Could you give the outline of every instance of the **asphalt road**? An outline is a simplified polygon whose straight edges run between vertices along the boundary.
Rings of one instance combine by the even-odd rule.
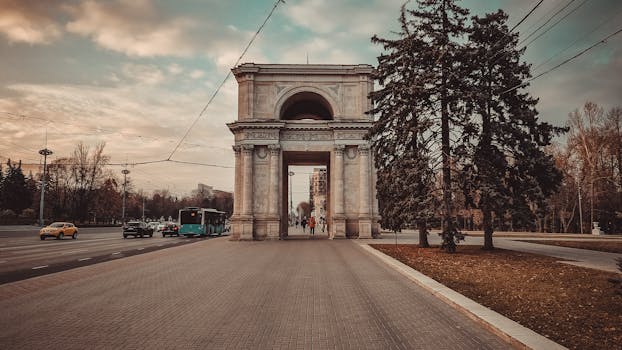
[[[74,240],[69,237],[59,240],[51,238],[41,241],[38,235],[39,228],[31,226],[0,227],[0,284],[12,282],[47,274],[144,253],[179,245],[192,243],[202,240],[198,238],[172,237],[162,237],[157,231],[153,237],[123,239],[121,228],[116,227],[98,228],[79,228],[78,240]]]

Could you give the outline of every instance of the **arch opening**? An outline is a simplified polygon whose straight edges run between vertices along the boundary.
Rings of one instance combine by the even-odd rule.
[[[289,97],[281,107],[280,116],[280,120],[302,120],[306,119],[319,120],[333,120],[333,111],[330,104],[328,102],[323,96],[313,92],[300,92]]]

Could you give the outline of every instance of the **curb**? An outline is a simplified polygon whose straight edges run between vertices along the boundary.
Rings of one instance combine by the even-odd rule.
[[[567,349],[567,348],[537,333],[502,315],[462,295],[403,263],[371,247],[365,243],[360,243],[359,246],[382,261],[406,277],[424,288],[437,297],[494,333],[518,349]]]

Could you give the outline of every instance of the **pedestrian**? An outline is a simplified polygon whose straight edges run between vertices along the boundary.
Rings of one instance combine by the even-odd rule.
[[[298,227],[299,223],[298,217],[297,219],[296,217],[295,223],[296,229]]]
[[[326,226],[326,219],[322,216],[320,219],[320,223],[322,231],[323,232],[325,232]]]
[[[313,235],[314,235],[316,223],[314,216],[312,216],[309,218],[309,222],[310,234]]]
[[[305,229],[307,224],[307,220],[305,215],[301,221],[301,225],[303,230],[303,233],[305,233]]]

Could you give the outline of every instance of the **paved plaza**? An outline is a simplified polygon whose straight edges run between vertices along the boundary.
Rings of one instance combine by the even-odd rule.
[[[223,237],[35,278],[0,286],[0,328],[0,349],[11,349],[275,349],[508,349],[508,345],[496,336],[369,254],[356,241],[319,239],[258,242],[232,242]]]

